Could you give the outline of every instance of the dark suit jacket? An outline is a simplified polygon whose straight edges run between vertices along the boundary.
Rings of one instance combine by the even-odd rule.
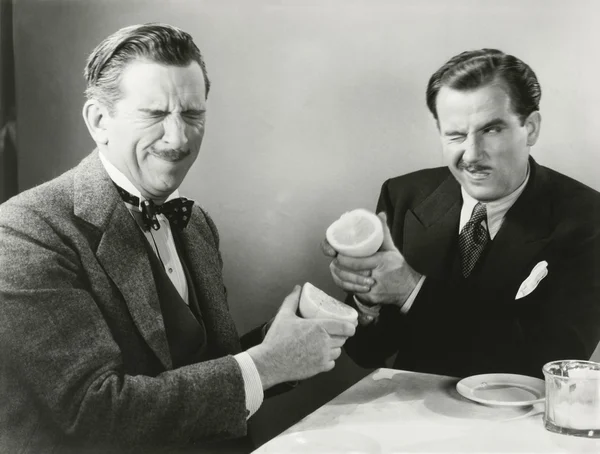
[[[173,370],[162,317],[143,236],[121,200],[95,152],[78,166],[54,180],[18,195],[0,207],[0,452],[20,453],[67,452],[112,452],[130,447],[137,452],[149,452],[162,446],[178,446],[245,436],[247,428],[244,387],[240,369],[232,355],[241,351],[240,341],[228,309],[222,277],[222,264],[216,227],[204,211],[195,205],[189,226],[181,234],[198,298],[206,303],[202,307],[210,352],[208,361]]]
[[[407,315],[402,315],[396,307],[384,307],[377,323],[359,328],[356,335],[347,342],[346,350],[356,362],[366,367],[379,367],[387,357],[397,352],[394,368],[458,376],[495,372],[518,373],[541,377],[543,363],[558,359],[589,359],[600,338],[600,193],[578,182],[530,160],[530,179],[524,191],[508,212],[501,228],[489,247],[476,275],[470,280],[463,280],[458,270],[458,228],[462,199],[459,185],[447,168],[428,169],[388,180],[383,184],[377,211],[386,211],[394,242],[412,267],[426,276],[425,282]],[[548,275],[530,295],[515,300],[518,289],[536,264],[544,260],[548,262]]]

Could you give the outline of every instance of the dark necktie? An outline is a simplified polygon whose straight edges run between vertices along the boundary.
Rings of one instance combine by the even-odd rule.
[[[162,214],[169,220],[171,227],[182,229],[186,227],[191,216],[194,201],[183,197],[173,199],[160,205],[156,205],[152,200],[143,200],[140,204],[140,199],[115,184],[116,188],[124,202],[135,207],[141,212],[143,224],[146,230],[152,229],[156,230],[160,230],[160,224],[156,217],[157,214]]]
[[[463,275],[466,279],[471,273],[477,263],[490,239],[487,228],[487,213],[485,205],[481,203],[477,203],[474,208],[471,218],[463,228],[459,235],[459,245],[461,260],[461,267]]]

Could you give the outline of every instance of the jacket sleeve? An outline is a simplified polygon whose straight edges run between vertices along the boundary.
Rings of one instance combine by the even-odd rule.
[[[121,316],[117,308],[98,306],[90,289],[89,276],[84,272],[78,250],[67,237],[33,209],[8,202],[0,208],[0,362],[0,382],[16,384],[19,395],[14,395],[15,402],[29,403],[33,410],[51,421],[50,425],[66,436],[92,443],[144,446],[179,445],[238,437],[246,435],[246,413],[243,380],[237,363],[232,355],[160,373],[154,376],[127,374],[121,351],[107,323],[107,319]]]

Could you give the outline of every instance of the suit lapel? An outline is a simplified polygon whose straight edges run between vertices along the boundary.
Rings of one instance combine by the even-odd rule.
[[[530,263],[549,242],[551,209],[549,198],[545,196],[547,175],[545,169],[541,167],[530,157],[530,178],[525,190],[507,213],[501,228],[497,234],[485,259],[485,264],[481,270],[480,281],[481,287],[492,294],[498,294],[506,292],[516,293],[521,282],[528,274],[535,264]]]
[[[462,201],[460,193],[460,186],[451,174],[449,175],[438,188],[412,211],[408,210],[405,217],[403,249],[403,253],[409,263],[422,274],[434,276],[440,276],[448,273],[448,264],[447,255],[458,234],[458,226]]]
[[[76,168],[74,210],[76,215],[99,229],[101,233],[97,251],[98,260],[122,294],[134,321],[144,339],[167,369],[172,369],[172,364],[157,292],[143,237],[140,233],[138,226],[124,205],[95,151]]]
[[[198,208],[194,208],[188,227],[177,233],[182,244],[192,280],[198,298],[198,302],[202,313],[212,354],[220,355],[236,353],[241,350],[238,333],[229,312],[223,281],[221,260],[219,256],[218,247],[212,239],[212,234],[202,211]]]

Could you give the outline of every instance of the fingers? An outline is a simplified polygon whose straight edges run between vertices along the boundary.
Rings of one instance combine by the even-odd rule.
[[[362,273],[351,272],[336,266],[335,261],[331,261],[330,268],[332,278],[337,286],[348,292],[359,293],[364,293],[369,292],[371,288],[375,283],[374,279],[362,275]]]
[[[381,296],[372,290],[371,292],[360,294],[360,299],[363,303],[376,304],[380,304],[383,302]]]
[[[321,249],[324,255],[334,258],[337,254],[337,251],[328,243],[327,239],[323,239],[323,240],[320,244]]]
[[[340,357],[342,352],[341,348],[333,348],[330,353],[330,360],[336,361],[334,360],[336,360]]]
[[[369,276],[365,276],[365,273],[352,271],[347,270],[334,264],[332,268],[332,272],[336,274],[340,280],[358,285],[364,286],[369,288],[375,285],[375,280]]]
[[[393,251],[397,250],[392,238],[390,230],[387,224],[387,216],[385,212],[381,212],[377,214],[382,224],[383,229],[384,233],[384,237],[382,245],[380,250],[385,251]]]
[[[300,286],[296,285],[293,290],[284,300],[279,310],[280,313],[283,313],[295,315],[298,309],[299,302],[301,290]]]
[[[334,261],[338,266],[346,269],[352,271],[359,271],[372,270],[376,268],[380,265],[381,260],[380,255],[376,254],[368,257],[351,257],[339,254]]]
[[[331,340],[329,345],[333,348],[341,348],[345,343],[348,337],[342,336],[332,335],[334,336],[330,336]]]
[[[333,319],[320,319],[316,321],[321,325],[321,326],[331,337],[336,336],[341,336],[347,338],[353,336],[355,333],[356,328],[354,324],[348,321],[339,320]]]

